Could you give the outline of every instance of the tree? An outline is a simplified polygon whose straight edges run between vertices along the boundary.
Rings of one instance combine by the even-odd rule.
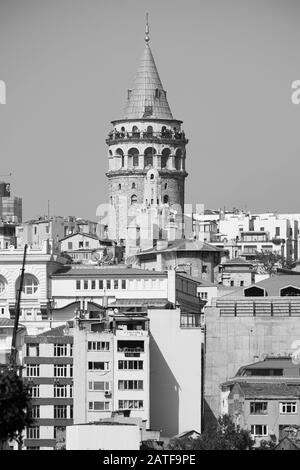
[[[25,427],[33,425],[33,420],[31,416],[31,401],[29,391],[29,386],[24,383],[20,376],[13,370],[6,367],[0,371],[0,448],[4,448],[8,439],[14,440],[18,441],[19,449],[22,445],[22,433]]]
[[[276,265],[281,264],[282,264],[282,258],[280,254],[275,252],[275,253],[269,250],[264,250],[266,251],[260,252],[256,251],[256,261],[261,265],[262,265],[263,270],[270,275],[275,273],[276,271]]]
[[[254,444],[249,431],[245,430],[234,424],[230,416],[228,415],[224,415],[218,419],[218,423],[208,428],[196,439],[175,439],[170,441],[168,448],[172,450],[180,449],[181,450],[247,450],[251,450]]]

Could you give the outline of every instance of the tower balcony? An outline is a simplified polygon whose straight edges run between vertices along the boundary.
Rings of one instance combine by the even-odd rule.
[[[187,144],[188,140],[185,136],[184,132],[177,132],[167,130],[163,132],[151,132],[153,133],[145,132],[111,132],[105,142],[109,145],[113,143],[125,143],[129,141],[138,143],[142,141],[146,141],[150,143],[160,143],[173,144],[177,142],[183,144]]]

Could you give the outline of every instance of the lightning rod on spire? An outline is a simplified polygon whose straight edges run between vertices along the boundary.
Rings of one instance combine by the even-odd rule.
[[[145,36],[145,42],[148,43],[150,41],[149,32],[148,15],[148,13],[146,13],[146,21]]]

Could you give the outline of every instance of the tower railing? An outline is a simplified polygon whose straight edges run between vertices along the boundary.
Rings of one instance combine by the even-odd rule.
[[[145,131],[145,132],[140,131],[134,132],[111,132],[106,140],[107,144],[113,141],[139,140],[156,141],[180,141],[186,144],[188,141],[185,136],[184,132],[178,132],[166,130],[162,132],[149,132]]]

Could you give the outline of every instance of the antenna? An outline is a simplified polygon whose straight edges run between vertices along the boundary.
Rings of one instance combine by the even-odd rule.
[[[148,43],[150,41],[149,32],[148,15],[148,13],[146,13],[146,20],[145,35],[145,42]]]

